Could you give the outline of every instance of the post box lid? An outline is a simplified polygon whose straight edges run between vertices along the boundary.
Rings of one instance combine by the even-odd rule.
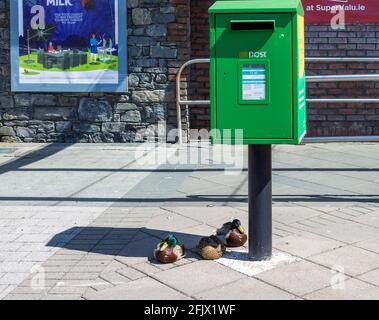
[[[303,15],[303,8],[300,0],[239,0],[235,1],[231,0],[217,0],[209,9],[209,13],[232,13],[255,12],[259,13],[270,12],[282,13],[295,12]]]

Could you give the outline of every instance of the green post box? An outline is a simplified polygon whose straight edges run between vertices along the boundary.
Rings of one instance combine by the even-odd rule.
[[[211,73],[211,124],[212,132],[212,143],[221,143],[252,144],[299,144],[306,133],[306,101],[304,51],[304,12],[300,0],[261,0],[227,1],[219,0],[209,9],[210,17]],[[243,129],[243,140],[236,134],[236,129]]]

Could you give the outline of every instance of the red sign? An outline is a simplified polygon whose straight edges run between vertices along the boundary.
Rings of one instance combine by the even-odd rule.
[[[302,0],[305,13],[305,23],[310,24],[330,24],[334,20],[339,24],[343,23],[340,18],[345,14],[345,24],[356,23],[375,23],[379,22],[379,0]]]

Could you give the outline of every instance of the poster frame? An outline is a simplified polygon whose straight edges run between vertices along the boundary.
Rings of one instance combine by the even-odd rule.
[[[18,12],[19,0],[10,0],[10,12],[11,32],[10,36],[11,48],[11,92],[63,92],[99,92],[110,93],[115,92],[126,93],[128,90],[127,63],[127,0],[114,0],[118,2],[118,32],[119,36],[118,51],[118,83],[112,84],[97,83],[85,84],[58,84],[54,83],[44,84],[32,84],[20,83],[19,70],[19,17]]]

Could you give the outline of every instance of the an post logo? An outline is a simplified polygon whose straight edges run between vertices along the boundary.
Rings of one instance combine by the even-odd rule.
[[[267,58],[267,52],[263,51],[256,52],[252,51],[250,51],[249,54],[249,58]]]

